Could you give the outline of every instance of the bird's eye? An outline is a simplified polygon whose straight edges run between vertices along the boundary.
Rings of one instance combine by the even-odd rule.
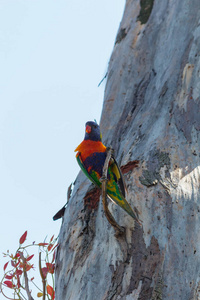
[[[94,125],[95,130],[97,127],[97,125]]]

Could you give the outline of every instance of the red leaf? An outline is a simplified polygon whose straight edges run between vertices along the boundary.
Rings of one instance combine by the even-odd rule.
[[[25,242],[27,235],[27,231],[23,232],[25,233],[20,237],[19,243],[22,244]]]
[[[53,244],[49,244],[48,248],[47,248],[49,252],[51,250],[54,245]]]
[[[53,288],[49,285],[47,285],[46,290],[47,288],[47,293],[50,295],[52,300],[56,299],[55,298],[55,292]]]
[[[37,245],[42,246],[47,246],[49,244],[47,243],[40,243]]]
[[[27,271],[28,271],[34,267],[33,263],[32,265],[26,262],[23,263],[20,263],[19,267],[24,270]]]
[[[34,277],[33,277],[29,280],[33,281],[34,279]]]
[[[43,277],[44,275],[45,279],[48,273],[48,268],[44,267],[42,269]]]
[[[17,276],[17,286],[19,289],[21,285],[19,276]]]
[[[12,279],[14,275],[6,275],[5,278],[8,279]]]
[[[58,243],[54,246],[53,250],[54,250],[60,245]]]
[[[27,271],[28,271],[33,268],[34,265],[32,264],[33,265],[29,264],[26,264],[25,269]]]
[[[4,272],[5,271],[7,267],[9,262],[7,262],[4,266],[3,270],[4,268]]]
[[[14,287],[13,283],[11,281],[7,280],[8,281],[4,281],[4,283],[7,287],[12,288]]]
[[[52,274],[54,274],[55,266],[55,264],[47,263],[46,262],[47,269],[48,267],[48,272]]]
[[[52,242],[54,237],[54,235],[53,235],[50,240],[50,242]]]
[[[23,271],[22,273],[22,270],[17,269],[15,273],[15,275],[22,275]]]
[[[18,251],[15,256],[12,258],[17,259],[21,258],[20,257],[20,255]]]
[[[16,267],[16,264],[12,259],[11,264],[13,267]]]
[[[34,254],[30,256],[25,260],[27,261],[31,260],[33,258]]]

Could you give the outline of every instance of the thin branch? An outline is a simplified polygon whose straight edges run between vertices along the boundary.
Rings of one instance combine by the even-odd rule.
[[[116,220],[114,218],[108,208],[107,193],[107,175],[109,163],[113,153],[113,149],[111,148],[107,148],[107,154],[103,169],[103,174],[100,180],[102,183],[102,198],[103,206],[105,213],[106,217],[108,221],[120,234],[124,233],[124,228],[117,224]]]
[[[13,300],[19,300],[21,299],[7,297],[1,289],[1,292],[6,299]]]
[[[41,258],[41,251],[39,254],[39,269],[42,280],[43,288],[43,300],[45,300],[46,286],[46,280],[44,275],[42,271]]]
[[[101,84],[106,78],[108,74],[108,73],[107,71],[105,75],[98,85],[98,88]]]
[[[20,251],[17,252],[19,253],[21,258],[23,262],[23,271],[25,282],[25,290],[27,294],[28,298],[28,300],[34,300],[32,296],[31,297],[31,293],[29,287],[28,278],[26,268],[26,260],[22,252]]]
[[[73,183],[72,182],[68,188],[67,195],[67,201],[65,205],[53,216],[53,220],[55,221],[59,219],[64,216],[65,210],[66,208],[72,193],[72,187]]]

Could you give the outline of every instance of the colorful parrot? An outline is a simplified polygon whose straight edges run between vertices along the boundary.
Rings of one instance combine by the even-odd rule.
[[[86,123],[86,128],[85,137],[81,144],[74,150],[79,152],[76,154],[76,158],[80,167],[84,173],[97,187],[101,188],[101,184],[100,179],[102,176],[102,172],[104,164],[106,157],[106,148],[103,144],[101,140],[101,136],[100,129],[97,123],[90,121]],[[125,191],[123,179],[120,169],[113,156],[110,161],[108,170],[107,193],[108,197],[122,208],[135,220],[140,224],[138,219],[129,204],[125,198]]]

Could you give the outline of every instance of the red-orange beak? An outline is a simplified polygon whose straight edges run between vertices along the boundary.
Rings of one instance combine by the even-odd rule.
[[[91,128],[88,124],[86,127],[86,132],[89,133],[91,132]]]

